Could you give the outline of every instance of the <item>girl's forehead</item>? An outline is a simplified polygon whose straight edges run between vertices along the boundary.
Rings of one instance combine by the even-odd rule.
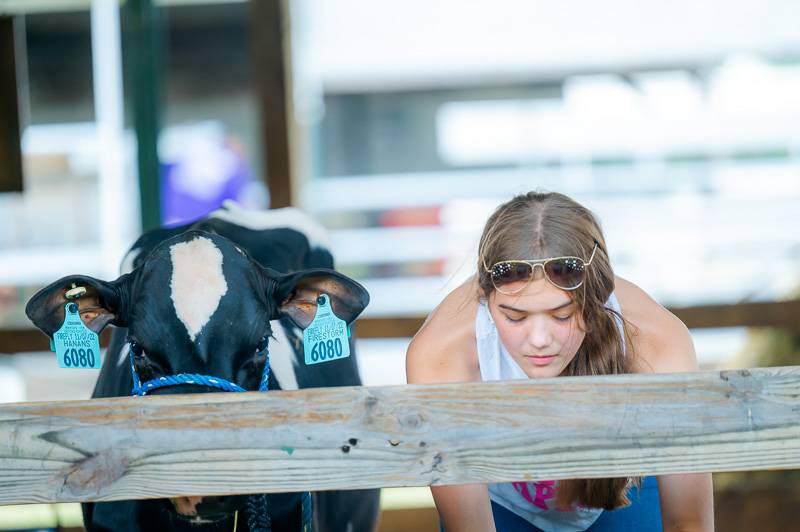
[[[498,306],[530,312],[537,312],[548,311],[569,305],[573,300],[569,293],[554,286],[544,279],[535,279],[519,292],[511,295],[501,293],[495,290],[490,294],[490,301]]]

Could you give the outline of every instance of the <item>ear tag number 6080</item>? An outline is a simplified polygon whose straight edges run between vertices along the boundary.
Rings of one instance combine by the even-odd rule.
[[[348,339],[349,335],[346,322],[336,316],[331,307],[329,296],[322,293],[317,299],[317,308],[315,316],[312,322],[303,332],[304,357],[306,365],[316,364],[348,357],[350,352]]]
[[[81,319],[77,303],[69,302],[65,306],[65,319],[60,329],[54,333],[52,342],[57,358],[60,367],[65,368],[90,369],[97,369],[101,367],[99,340],[98,334],[86,327]]]

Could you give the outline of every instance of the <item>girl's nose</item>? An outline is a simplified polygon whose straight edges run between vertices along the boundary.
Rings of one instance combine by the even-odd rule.
[[[529,343],[537,350],[543,349],[549,346],[552,342],[552,336],[550,330],[550,325],[546,316],[534,316],[530,323],[530,328],[528,336]]]

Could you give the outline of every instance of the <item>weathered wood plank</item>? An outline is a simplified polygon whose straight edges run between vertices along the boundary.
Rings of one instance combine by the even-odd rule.
[[[800,330],[800,300],[775,301],[749,302],[730,304],[706,305],[687,307],[673,307],[669,309],[691,329],[698,328],[739,327],[778,327],[796,331]]]
[[[508,382],[372,388],[361,387],[318,389],[291,392],[204,394],[46,403],[7,404],[0,407],[0,504],[145,498],[168,496],[290,491],[310,489],[357,488],[688,472],[800,468],[800,367],[666,375],[635,375]]]

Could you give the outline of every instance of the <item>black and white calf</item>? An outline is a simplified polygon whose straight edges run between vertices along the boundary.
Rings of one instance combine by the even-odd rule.
[[[67,292],[75,286],[87,289],[76,301],[84,324],[98,334],[108,323],[116,326],[92,397],[128,396],[132,389],[131,359],[141,381],[170,375],[196,373],[225,379],[247,390],[258,390],[268,350],[271,365],[269,390],[361,384],[355,356],[309,366],[304,363],[301,332],[315,316],[317,296],[328,293],[334,313],[350,324],[368,303],[368,294],[359,284],[333,270],[333,259],[320,240],[325,232],[295,208],[255,213],[228,206],[188,226],[153,231],[142,235],[127,256],[129,271],[110,283],[82,275],[67,276],[43,289],[30,300],[25,310],[33,323],[51,337],[63,323]],[[84,504],[84,523],[89,531],[211,530],[234,530],[234,512],[239,510],[238,531],[249,531],[245,497],[185,497],[173,500],[131,501]],[[317,493],[313,497],[315,531],[372,532],[377,518],[379,493],[376,489]],[[302,494],[268,494],[266,504],[273,532],[301,530]],[[200,385],[186,383],[153,391],[164,394],[218,391]]]

